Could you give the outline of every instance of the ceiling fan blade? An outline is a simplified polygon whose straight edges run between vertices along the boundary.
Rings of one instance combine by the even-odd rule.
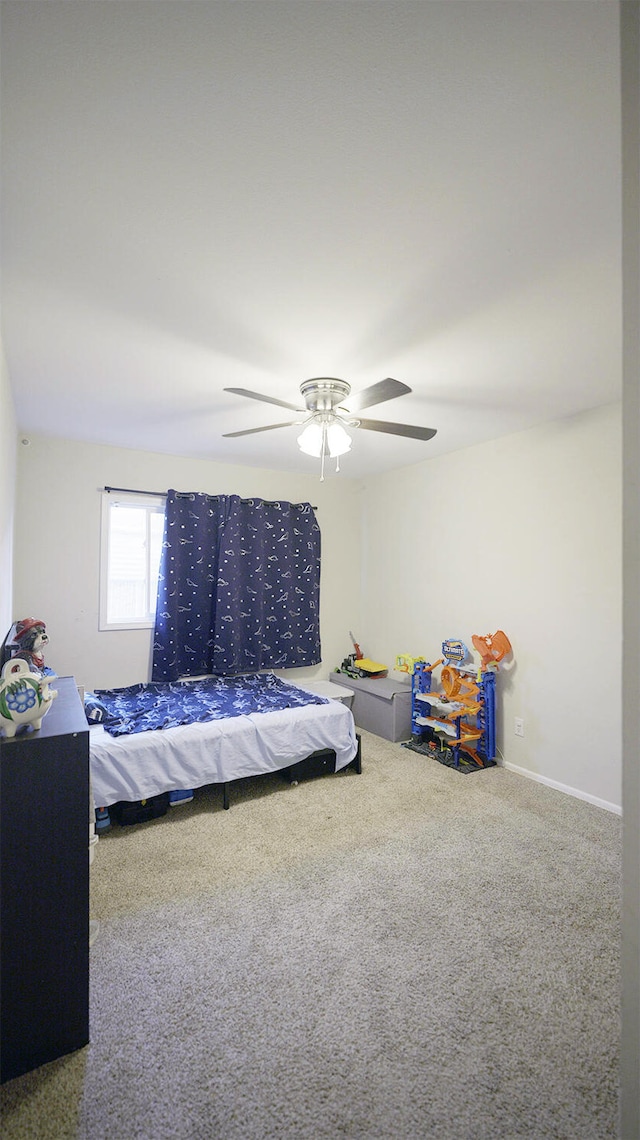
[[[298,412],[304,412],[305,409],[291,403],[243,388],[225,388],[224,391],[237,395],[282,407]]]
[[[375,420],[361,419],[359,422],[359,427],[364,429],[426,441],[434,437],[437,429],[425,428],[413,425],[387,422]]]
[[[301,421],[288,421],[286,422],[248,429],[227,433],[223,433],[223,438],[232,438],[273,430],[279,428],[292,426]]]
[[[357,393],[349,396],[347,403],[350,412],[357,412],[366,408],[412,392],[410,387],[392,378],[389,377]]]

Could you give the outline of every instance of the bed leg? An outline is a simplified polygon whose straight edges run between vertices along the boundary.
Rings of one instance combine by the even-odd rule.
[[[223,782],[223,806],[224,810],[229,810],[229,786],[228,782]]]
[[[351,763],[355,770],[356,774],[361,774],[362,772],[361,743],[361,739],[360,735],[356,734],[357,744],[357,751],[356,755]]]

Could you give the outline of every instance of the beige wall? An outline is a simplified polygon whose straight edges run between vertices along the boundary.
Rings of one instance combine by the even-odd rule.
[[[98,631],[100,518],[101,490],[105,485],[151,491],[181,490],[310,501],[316,506],[322,540],[321,611],[322,667],[287,671],[289,679],[327,675],[350,649],[347,632],[359,621],[360,549],[360,503],[357,484],[333,478],[320,483],[318,476],[300,476],[170,456],[33,436],[29,446],[19,447],[15,551],[15,616],[37,616],[46,621],[50,642],[46,661],[60,675],[71,674],[85,687],[113,687],[150,679],[151,630]]]
[[[505,630],[514,646],[513,661],[500,671],[498,687],[498,742],[505,764],[615,810],[621,804],[621,407],[616,404],[358,483],[337,477],[320,484],[318,479],[38,437],[19,449],[15,550],[14,616],[35,615],[47,621],[51,642],[47,660],[60,674],[71,673],[86,687],[122,685],[149,678],[150,631],[98,631],[100,488],[106,484],[149,490],[177,489],[310,500],[317,505],[323,543],[321,620],[323,667],[293,672],[289,676],[326,676],[350,648],[347,631],[354,629],[366,654],[392,665],[399,652],[438,658],[443,638],[460,637],[470,646],[472,635]],[[525,737],[514,736],[514,717],[525,719]]]
[[[621,805],[621,406],[616,404],[364,481],[363,497],[363,584],[361,636],[370,655],[390,663],[399,652],[438,660],[443,639],[458,636],[471,648],[471,635],[505,630],[513,645],[513,663],[500,671],[498,684],[499,744],[505,762],[531,775],[607,806]],[[514,735],[514,717],[525,719],[525,738]]]
[[[13,401],[10,389],[4,351],[0,343],[0,644],[13,621],[12,606],[13,528],[16,469],[16,424]]]

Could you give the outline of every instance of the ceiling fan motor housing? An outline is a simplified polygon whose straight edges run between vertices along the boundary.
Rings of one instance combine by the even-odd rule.
[[[300,391],[308,411],[312,413],[318,413],[333,412],[348,396],[351,390],[350,384],[337,378],[321,377],[307,380],[301,384]]]

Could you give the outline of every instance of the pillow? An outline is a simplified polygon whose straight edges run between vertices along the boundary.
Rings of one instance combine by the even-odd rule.
[[[85,692],[84,708],[87,721],[91,724],[103,723],[109,719],[109,714],[107,709],[92,692]]]

